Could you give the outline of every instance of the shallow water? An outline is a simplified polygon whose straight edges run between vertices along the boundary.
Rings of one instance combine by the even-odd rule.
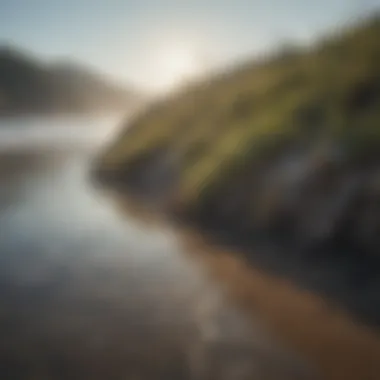
[[[0,126],[0,327],[2,338],[0,342],[0,379],[192,379],[298,379],[311,378],[305,362],[298,356],[282,347],[264,328],[259,318],[247,318],[224,294],[223,289],[208,276],[202,265],[183,253],[183,247],[175,233],[167,227],[152,226],[120,213],[112,200],[91,185],[88,174],[91,159],[114,132],[115,120],[58,119],[4,120]]]

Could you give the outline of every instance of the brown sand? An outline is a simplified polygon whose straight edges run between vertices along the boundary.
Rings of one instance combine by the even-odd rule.
[[[334,309],[321,298],[314,294],[299,289],[291,282],[268,275],[254,268],[248,266],[232,252],[209,246],[200,239],[186,232],[185,245],[191,247],[191,252],[198,252],[196,259],[205,264],[212,276],[225,285],[227,292],[235,302],[249,314],[256,318],[259,316],[267,327],[282,343],[298,352],[313,366],[319,371],[323,379],[334,380],[380,380],[380,331],[358,324],[345,311]]]

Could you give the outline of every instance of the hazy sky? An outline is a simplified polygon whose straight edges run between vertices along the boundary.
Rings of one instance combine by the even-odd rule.
[[[373,9],[380,9],[380,0],[0,0],[0,43],[10,43],[25,48],[40,57],[51,59],[62,58],[74,58],[80,62],[87,63],[124,81],[148,87],[153,84],[164,86],[170,75],[170,63],[181,65],[183,72],[187,64],[192,71],[195,65],[228,63],[239,57],[247,56],[288,38],[309,39],[337,23]],[[171,54],[175,56],[164,61]]]

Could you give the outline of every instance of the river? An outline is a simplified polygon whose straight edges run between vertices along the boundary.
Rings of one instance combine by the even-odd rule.
[[[357,325],[344,313],[331,310],[318,298],[297,290],[293,285],[246,266],[228,252],[212,253],[214,249],[192,239],[190,243],[174,229],[163,223],[148,223],[122,210],[111,196],[93,186],[89,174],[92,159],[114,134],[119,119],[62,118],[26,119],[3,120],[0,125],[0,379],[141,379],[206,380],[283,379],[355,379],[361,373],[365,379],[377,379],[379,374],[380,340],[376,332]]]
[[[0,126],[0,283],[1,287],[0,318],[0,378],[5,379],[218,379],[274,378],[309,378],[305,363],[297,356],[277,343],[258,321],[254,323],[226,299],[223,291],[189,255],[185,255],[178,238],[168,227],[147,225],[118,211],[113,201],[92,186],[88,173],[92,157],[114,132],[115,119],[26,119],[5,119]]]

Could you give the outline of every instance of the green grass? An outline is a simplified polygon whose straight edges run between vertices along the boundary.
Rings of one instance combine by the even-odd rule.
[[[175,202],[186,207],[192,207],[207,194],[214,194],[236,175],[236,168],[246,165],[255,165],[280,153],[283,148],[298,141],[308,141],[314,144],[327,139],[338,141],[352,159],[376,154],[380,147],[380,21],[379,16],[346,29],[328,39],[321,40],[311,48],[286,51],[261,60],[247,63],[227,73],[217,76],[158,102],[136,117],[103,156],[100,165],[102,170],[127,173],[134,163],[159,149],[168,152],[173,152],[180,161],[181,170]]]

